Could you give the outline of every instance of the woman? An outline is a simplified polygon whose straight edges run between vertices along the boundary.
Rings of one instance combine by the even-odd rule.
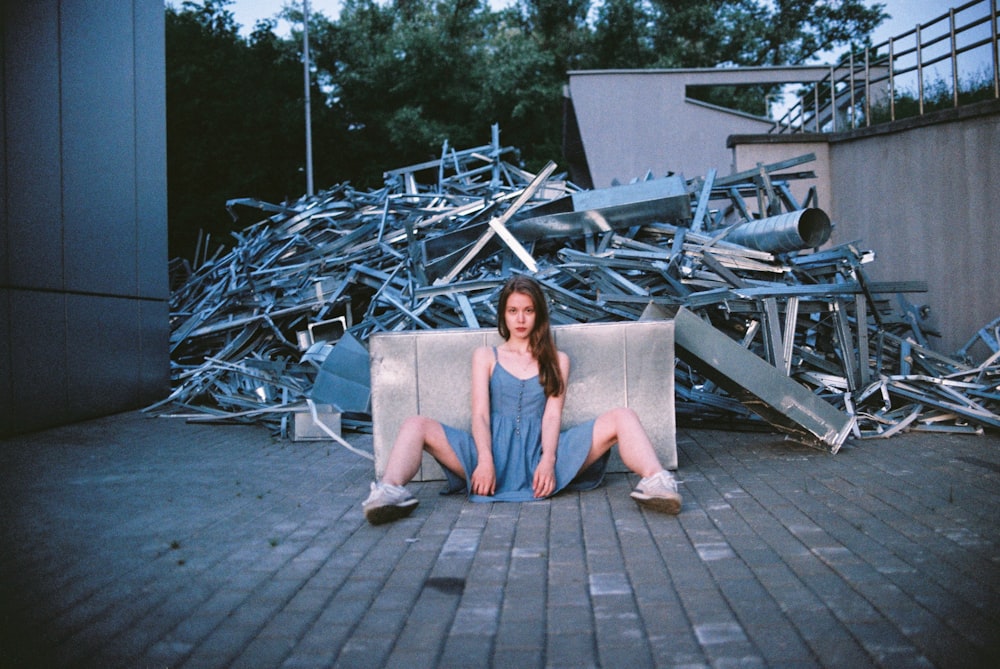
[[[623,464],[643,478],[630,496],[646,507],[671,514],[679,513],[681,502],[673,476],[661,466],[650,441],[635,412],[625,407],[611,410],[590,421],[561,432],[561,420],[570,368],[569,355],[557,350],[550,328],[547,304],[539,283],[528,277],[515,274],[500,291],[498,330],[506,343],[498,347],[479,347],[472,358],[472,424],[470,433],[420,415],[405,419],[393,446],[381,481],[371,484],[371,493],[362,505],[367,519],[376,525],[408,516],[419,503],[403,486],[417,474],[424,449],[440,463],[448,478],[448,492],[468,491],[471,501],[527,501],[545,498],[565,489],[586,490],[601,485],[612,445],[617,443]]]

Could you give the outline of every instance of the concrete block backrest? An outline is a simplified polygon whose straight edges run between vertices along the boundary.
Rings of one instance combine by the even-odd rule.
[[[653,321],[562,325],[552,326],[557,346],[571,357],[570,383],[563,416],[563,429],[596,417],[602,412],[622,405],[636,410],[666,468],[677,469],[674,400],[674,321]],[[406,417],[420,414],[468,431],[471,420],[471,356],[477,346],[503,344],[495,329],[446,329],[373,334],[369,339],[371,370],[373,437],[376,477],[382,474],[398,428]],[[444,479],[438,464],[425,453],[417,481]],[[609,472],[627,471],[614,450]]]

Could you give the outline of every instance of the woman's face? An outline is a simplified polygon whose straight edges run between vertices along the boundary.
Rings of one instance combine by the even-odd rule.
[[[506,325],[512,337],[523,339],[528,338],[534,328],[536,315],[534,302],[529,295],[513,291],[507,299],[504,316]]]

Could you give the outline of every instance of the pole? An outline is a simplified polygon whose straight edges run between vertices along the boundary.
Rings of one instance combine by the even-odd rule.
[[[314,193],[312,147],[311,126],[310,62],[308,29],[309,19],[308,0],[303,0],[303,49],[304,59],[305,111],[306,173],[307,196],[312,197]]]

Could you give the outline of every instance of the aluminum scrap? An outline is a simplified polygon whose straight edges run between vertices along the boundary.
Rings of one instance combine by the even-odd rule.
[[[792,378],[853,418],[853,438],[884,438],[908,430],[976,432],[1000,427],[1000,350],[997,320],[986,326],[960,351],[948,356],[933,351],[927,337],[934,334],[922,312],[905,295],[927,291],[924,282],[877,282],[868,277],[875,253],[852,242],[818,248],[829,238],[829,219],[813,205],[815,191],[800,205],[792,196],[787,182],[813,175],[789,170],[815,158],[810,155],[723,177],[644,176],[627,186],[614,186],[604,192],[579,189],[551,163],[535,174],[516,165],[517,149],[501,146],[496,126],[490,144],[459,151],[443,146],[440,159],[386,172],[383,188],[361,192],[345,183],[291,203],[275,204],[240,197],[226,204],[234,216],[266,215],[233,235],[232,244],[189,264],[176,259],[172,264],[171,326],[172,392],[146,412],[192,420],[262,422],[286,437],[293,414],[308,408],[320,368],[344,332],[363,343],[373,332],[418,329],[494,327],[498,290],[510,273],[529,272],[547,288],[553,323],[638,320],[650,305],[668,309],[685,307],[773,365],[774,373]],[[680,358],[675,373],[677,422],[737,429],[767,429],[772,426]],[[345,429],[370,430],[370,417],[363,410],[344,414]],[[970,349],[989,349],[986,359],[976,363]],[[809,222],[800,243],[787,239]]]

